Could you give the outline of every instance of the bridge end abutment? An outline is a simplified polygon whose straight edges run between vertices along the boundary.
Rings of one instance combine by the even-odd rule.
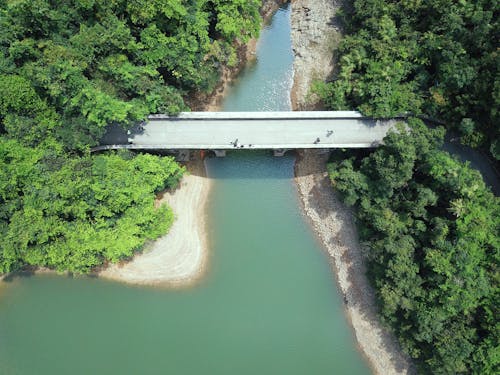
[[[215,152],[214,153],[216,157],[225,157],[226,155],[226,150],[216,149],[211,151]]]
[[[183,149],[182,149],[175,152],[175,157],[177,161],[182,162],[186,162],[190,161],[191,157],[191,150]]]

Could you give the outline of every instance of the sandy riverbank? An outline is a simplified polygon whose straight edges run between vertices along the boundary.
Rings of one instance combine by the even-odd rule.
[[[92,274],[103,278],[134,285],[149,285],[178,288],[190,286],[195,283],[203,276],[207,266],[209,256],[208,249],[208,239],[206,227],[207,204],[213,182],[207,177],[204,161],[199,156],[188,163],[186,167],[188,172],[184,175],[177,189],[163,192],[157,199],[156,204],[166,203],[173,209],[175,220],[168,233],[153,241],[146,243],[141,252],[137,253],[131,260],[116,264],[112,264]],[[0,276],[0,291],[6,280],[10,280],[18,276],[44,273],[55,274],[56,271],[42,267],[37,268],[27,268],[19,272],[7,274]]]
[[[336,276],[345,304],[346,314],[351,324],[360,349],[367,359],[375,374],[386,375],[412,373],[410,363],[399,347],[394,336],[379,323],[374,292],[365,275],[364,259],[352,213],[340,200],[332,188],[326,170],[328,155],[316,150],[303,150],[297,159],[295,169],[295,180],[304,211],[320,241],[331,259],[332,270]],[[327,80],[333,72],[333,52],[341,37],[341,32],[334,16],[341,2],[322,0],[292,0],[292,44],[295,56],[294,65],[294,83],[291,95],[293,110],[312,110],[321,108],[317,98],[309,92],[313,80]]]
[[[137,285],[157,285],[179,287],[191,285],[203,276],[208,260],[208,241],[206,227],[206,207],[212,183],[206,176],[204,162],[199,158],[188,163],[187,167],[188,173],[183,177],[179,186],[175,191],[165,191],[157,203],[167,203],[175,213],[175,221],[167,234],[145,245],[144,249],[131,260],[122,264],[114,264],[99,272],[100,277]]]
[[[197,157],[186,165],[188,171],[183,177],[178,188],[172,191],[166,191],[158,197],[156,204],[166,203],[173,209],[175,220],[168,233],[153,241],[146,243],[141,252],[137,253],[131,260],[117,264],[112,264],[92,274],[103,278],[134,285],[150,285],[177,288],[191,286],[204,276],[209,257],[208,248],[208,239],[206,227],[207,204],[213,182],[207,177],[204,161]],[[17,276],[46,273],[55,274],[56,271],[41,267],[34,269],[28,268],[20,272],[0,276],[0,292],[5,280],[9,280]]]

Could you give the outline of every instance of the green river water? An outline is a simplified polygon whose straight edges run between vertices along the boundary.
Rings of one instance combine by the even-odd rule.
[[[209,206],[210,266],[206,277],[198,286],[183,290],[167,290],[127,286],[88,277],[74,278],[56,276],[16,277],[0,290],[0,374],[320,374],[370,374],[369,370],[356,348],[328,262],[301,212],[293,177],[293,155],[275,159],[266,152],[232,152],[225,158],[207,160],[208,173],[215,181]],[[224,110],[287,110],[290,105],[288,97],[292,76],[292,57],[288,8],[283,8],[274,16],[272,24],[264,29],[259,43],[257,62],[246,70],[228,95]]]

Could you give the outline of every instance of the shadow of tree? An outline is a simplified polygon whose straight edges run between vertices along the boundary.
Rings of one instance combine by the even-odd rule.
[[[38,274],[47,273],[52,273],[68,278],[74,278],[75,276],[73,272],[56,273],[56,271],[49,269],[45,269],[31,266],[27,266],[19,270],[14,271],[7,274],[3,277],[2,281],[8,283],[13,282],[18,279],[25,279],[33,277]],[[93,277],[89,274],[88,276]]]

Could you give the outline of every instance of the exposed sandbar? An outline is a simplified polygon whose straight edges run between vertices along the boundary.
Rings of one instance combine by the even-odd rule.
[[[191,285],[204,275],[208,257],[208,245],[206,226],[206,209],[208,198],[212,183],[206,176],[203,160],[199,159],[190,162],[187,167],[189,172],[182,179],[177,190],[164,192],[158,203],[166,203],[173,209],[175,216],[175,221],[167,234],[145,245],[143,251],[128,262],[121,264],[114,264],[99,272],[98,276],[126,283],[142,285],[160,285],[178,287]]]

